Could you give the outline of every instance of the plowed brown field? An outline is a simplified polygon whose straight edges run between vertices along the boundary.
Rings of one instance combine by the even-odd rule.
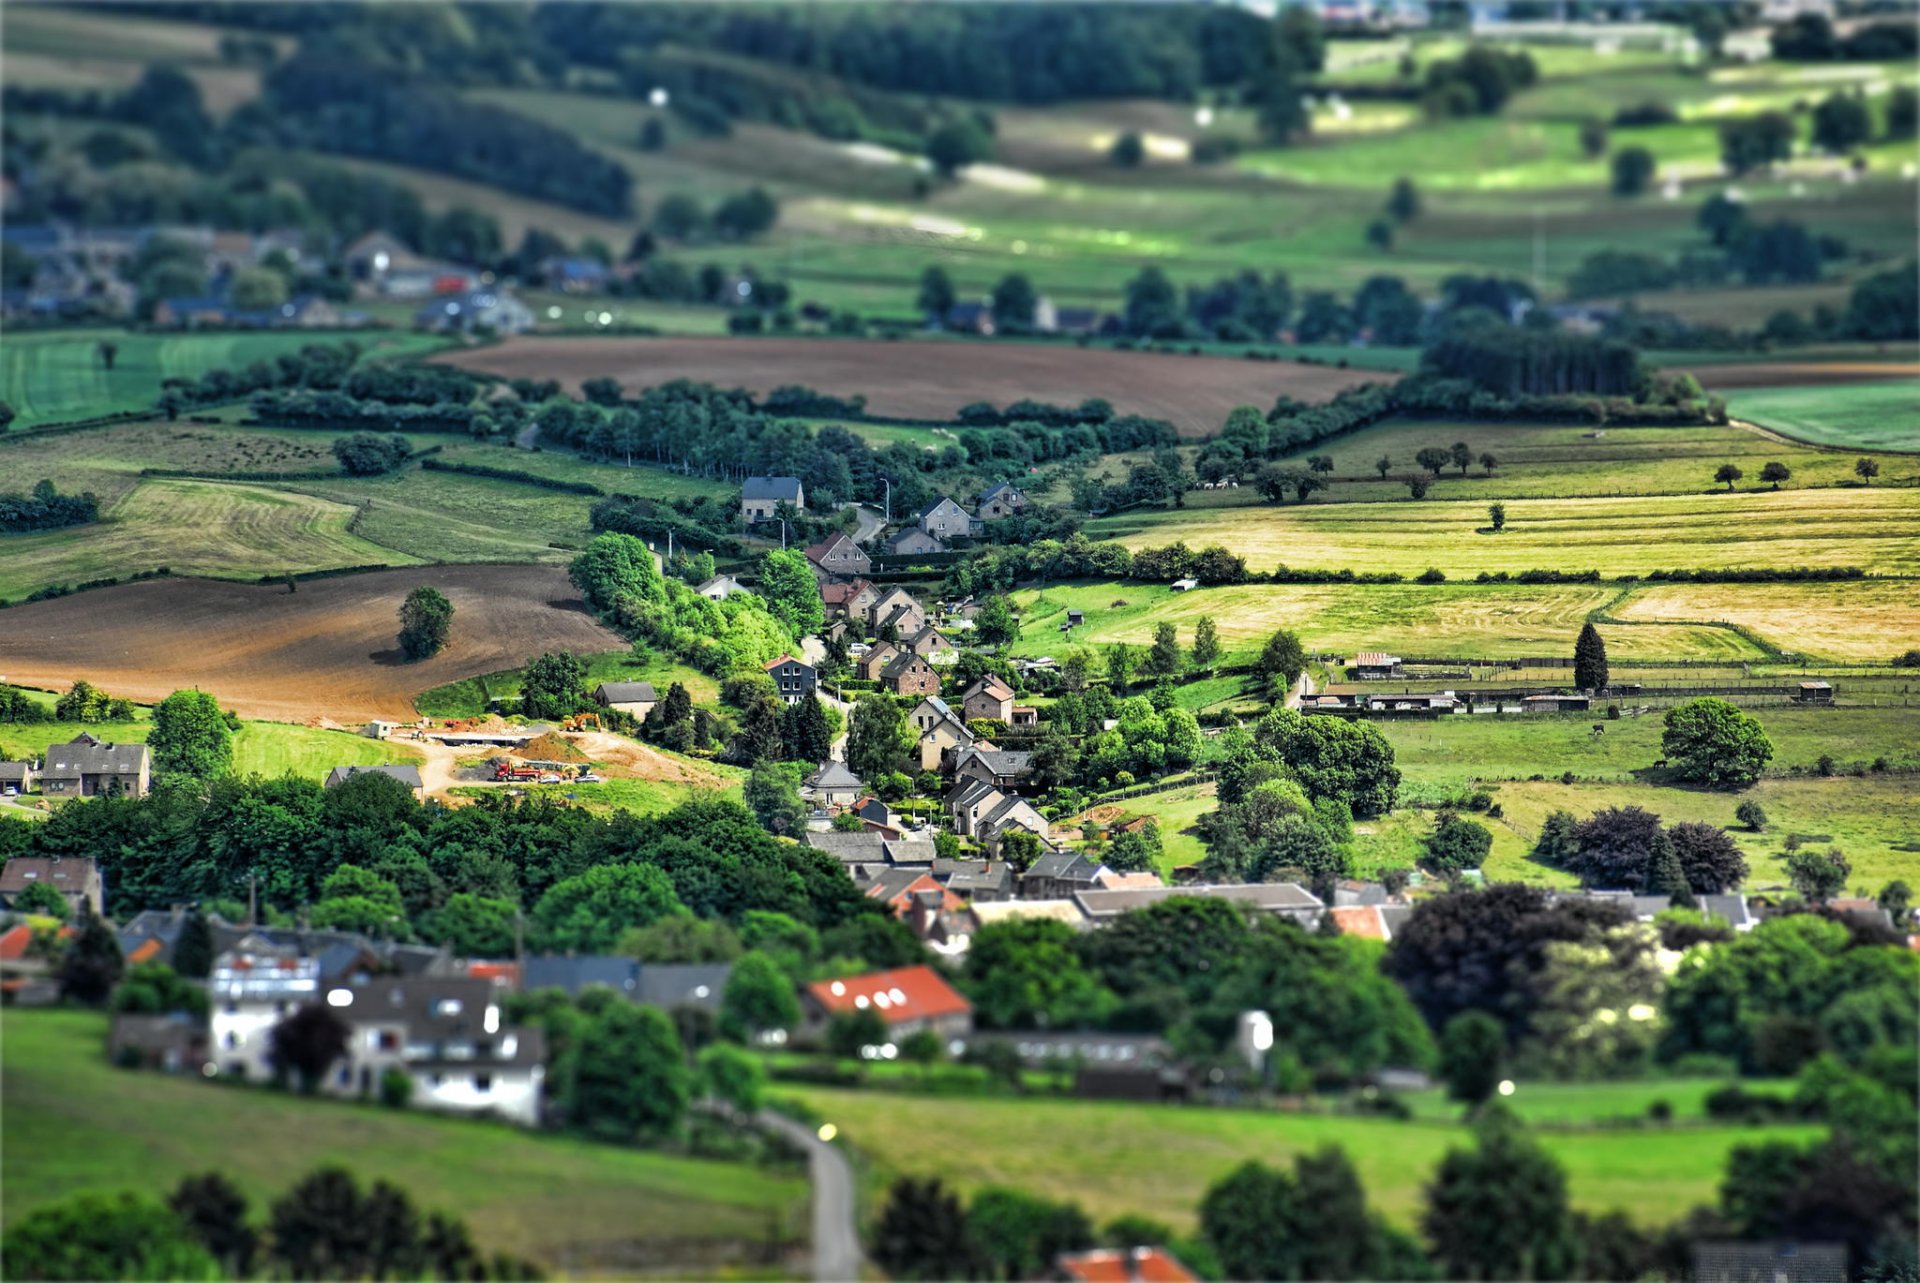
[[[802,384],[836,396],[866,395],[869,411],[881,416],[950,420],[963,405],[982,400],[1001,406],[1023,398],[1070,405],[1095,396],[1110,401],[1118,411],[1169,420],[1185,435],[1211,435],[1235,406],[1252,404],[1266,410],[1282,392],[1308,403],[1326,400],[1347,387],[1370,381],[1393,381],[1390,374],[1295,363],[1083,349],[1070,345],[881,340],[552,338],[522,337],[481,349],[433,358],[508,377],[553,378],[574,389],[586,378],[613,377],[630,393],[680,377],[763,394],[781,385]]]
[[[0,673],[9,681],[60,689],[83,676],[114,694],[146,703],[188,686],[207,690],[245,717],[285,721],[351,723],[373,717],[412,718],[411,696],[429,687],[521,665],[546,650],[598,653],[624,644],[589,615],[561,569],[552,567],[468,565],[412,568],[304,582],[290,595],[285,588],[196,579],[158,580],[98,590],[0,611]],[[397,611],[408,591],[425,583],[446,593],[456,610],[448,649],[423,663],[404,663],[396,646]]]

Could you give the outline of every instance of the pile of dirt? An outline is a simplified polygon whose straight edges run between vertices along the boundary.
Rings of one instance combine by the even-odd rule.
[[[673,756],[650,747],[609,733],[590,733],[578,737],[595,761],[602,764],[610,775],[669,783],[681,783],[705,787],[723,787],[727,781],[717,773],[706,769],[697,763]]]
[[[518,755],[528,760],[582,762],[590,760],[587,754],[570,739],[556,732],[549,731],[526,742],[518,751]]]

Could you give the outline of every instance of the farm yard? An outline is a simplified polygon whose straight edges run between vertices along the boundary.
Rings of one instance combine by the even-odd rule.
[[[1025,398],[1071,406],[1092,397],[1106,398],[1120,412],[1167,419],[1188,435],[1213,434],[1230,410],[1245,403],[1267,407],[1281,394],[1317,401],[1369,380],[1366,371],[1210,357],[1147,355],[1043,343],[758,339],[553,339],[532,336],[433,359],[507,377],[557,378],[570,388],[591,377],[616,378],[629,393],[680,377],[763,393],[795,383],[842,395],[865,395],[870,414],[948,422],[962,406],[982,399],[1001,406]]]
[[[412,718],[412,695],[434,685],[517,666],[544,650],[605,652],[621,641],[587,614],[561,569],[535,566],[470,565],[376,572],[305,581],[292,594],[284,587],[201,580],[147,581],[0,610],[0,645],[10,681],[61,689],[82,675],[118,695],[149,703],[183,687],[204,686],[243,716],[304,722],[322,716],[346,723],[377,717]],[[408,590],[429,583],[448,595],[457,612],[452,644],[430,660],[402,663],[395,641],[397,609]]]

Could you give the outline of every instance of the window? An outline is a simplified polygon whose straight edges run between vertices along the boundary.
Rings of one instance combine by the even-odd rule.
[[[491,1092],[492,1082],[492,1075],[488,1073],[476,1073],[473,1079],[474,1090],[478,1093],[484,1094]]]
[[[228,1031],[224,1037],[224,1046],[228,1049],[236,1049],[239,1045],[239,1038],[236,1032]]]
[[[379,1050],[389,1052],[398,1050],[400,1045],[400,1038],[396,1031],[389,1029],[383,1029],[379,1031],[377,1044]]]

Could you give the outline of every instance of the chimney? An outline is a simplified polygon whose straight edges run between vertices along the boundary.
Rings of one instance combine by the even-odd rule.
[[[1126,1277],[1132,1283],[1142,1283],[1145,1277],[1145,1266],[1152,1250],[1145,1247],[1134,1247],[1127,1250],[1125,1254]]]

